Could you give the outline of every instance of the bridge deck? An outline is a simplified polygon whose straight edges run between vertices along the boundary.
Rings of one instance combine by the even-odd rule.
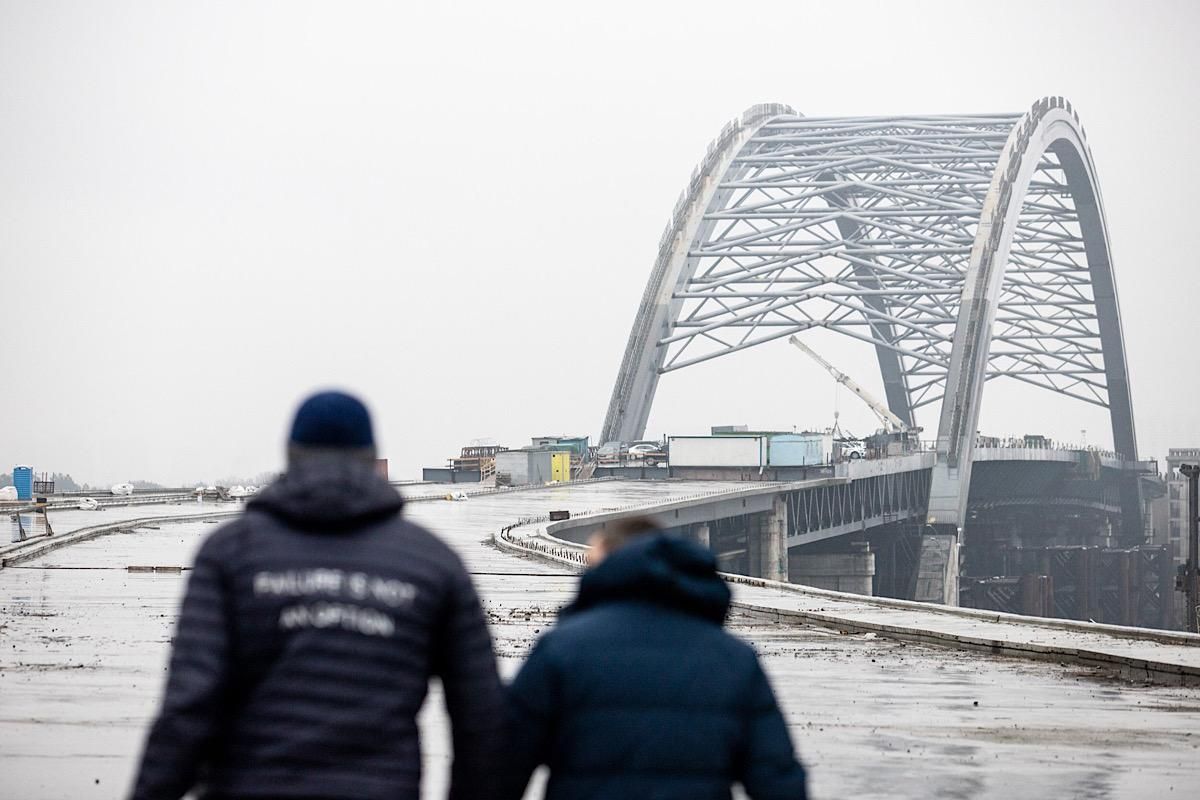
[[[1195,689],[1087,680],[1093,671],[1052,663],[1039,664],[797,625],[782,625],[740,613],[731,618],[730,628],[758,649],[782,704],[794,741],[811,769],[813,796],[1010,798],[1015,781],[1029,797],[1104,795],[1117,798],[1156,795],[1196,782],[1192,731],[1200,729],[1200,697]],[[49,798],[113,797],[126,787],[147,721],[157,701],[176,607],[187,574],[129,573],[130,564],[187,565],[200,539],[216,525],[187,522],[91,540],[0,571],[0,676],[4,690],[4,717],[0,722],[0,752],[7,790],[14,796]],[[503,673],[512,675],[537,633],[552,624],[557,609],[573,595],[576,578],[566,565],[516,557],[490,546],[490,536],[502,525],[560,508],[574,512],[660,503],[697,490],[695,485],[609,482],[474,497],[466,502],[417,502],[406,513],[438,530],[464,557],[484,599]],[[423,713],[426,797],[444,796],[451,747],[437,694]],[[738,585],[734,591],[744,599],[750,586]]]
[[[729,576],[734,585],[734,600],[745,611],[783,621],[814,624],[850,632],[878,634],[894,638],[1010,656],[1050,660],[1106,669],[1123,677],[1165,683],[1200,684],[1200,636],[1174,632],[1141,629],[950,608],[912,602],[858,596],[793,585],[783,585],[742,576]],[[571,542],[545,536],[547,543],[562,548],[579,548]]]
[[[874,633],[956,647],[986,650],[1004,655],[1061,660],[1112,669],[1128,677],[1171,683],[1200,684],[1200,636],[1176,632],[1121,627],[1068,620],[1038,618],[880,598],[870,598],[731,575],[735,582],[734,599],[754,612],[866,633]],[[741,504],[744,499],[757,500],[771,492],[821,485],[827,481],[712,492],[705,496],[645,505],[637,510],[661,519],[696,509],[709,509]],[[591,520],[613,519],[622,512],[608,512],[539,528],[535,534],[554,546],[578,549],[579,536],[563,537],[564,528],[589,529]]]

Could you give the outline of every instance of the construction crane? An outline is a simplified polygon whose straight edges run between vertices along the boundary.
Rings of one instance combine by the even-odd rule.
[[[889,433],[903,433],[909,430],[908,426],[885,405],[875,398],[847,375],[839,370],[793,335],[787,341],[808,355],[829,372],[837,382],[845,386],[862,400],[880,420],[885,431]]]

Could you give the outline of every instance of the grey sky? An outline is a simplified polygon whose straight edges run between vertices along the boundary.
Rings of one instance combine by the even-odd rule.
[[[1196,96],[1198,7],[1195,3],[834,3],[522,4],[0,2],[0,368],[0,472],[19,462],[98,483],[143,477],[172,483],[279,467],[288,418],[301,395],[317,386],[344,385],[369,399],[394,476],[411,476],[481,436],[514,446],[539,433],[598,434],[618,362],[666,219],[695,162],[726,120],[755,102],[785,101],[807,115],[1020,111],[1045,94],[1066,95],[1080,111],[1098,167],[1110,227],[1143,457],[1200,442],[1200,357],[1183,342],[1194,326],[1200,279],[1187,240],[1195,225],[1200,107]],[[714,423],[815,427],[830,424],[836,395],[825,374],[780,342],[665,377],[647,433],[695,433]],[[995,383],[984,396],[983,430],[1111,441],[1104,411]],[[869,350],[816,339],[825,354],[870,387],[880,385]],[[871,417],[843,391],[838,404],[851,428],[867,430]]]

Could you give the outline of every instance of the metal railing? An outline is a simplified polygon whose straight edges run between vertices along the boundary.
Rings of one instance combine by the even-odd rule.
[[[1002,437],[979,435],[976,440],[976,448],[994,448],[1040,450],[1072,451],[1093,453],[1099,456],[1125,460],[1129,460],[1124,454],[1091,445],[1065,441],[1044,437],[1006,436]]]

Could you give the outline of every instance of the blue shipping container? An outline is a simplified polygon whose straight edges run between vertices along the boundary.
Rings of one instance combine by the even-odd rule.
[[[17,466],[13,468],[13,479],[17,494],[19,500],[32,500],[33,468],[26,466]]]
[[[830,463],[830,449],[831,441],[828,434],[814,433],[802,434],[779,434],[770,436],[768,447],[768,465],[780,467],[821,465]]]

